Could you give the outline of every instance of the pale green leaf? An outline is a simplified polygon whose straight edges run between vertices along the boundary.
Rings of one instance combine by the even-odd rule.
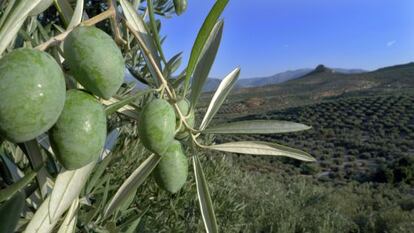
[[[74,200],[79,197],[79,195],[89,176],[95,166],[95,162],[91,163],[78,169],[72,170],[64,170],[57,176],[53,190],[50,196],[49,205],[49,217],[51,222],[57,221],[61,216],[69,207]]]
[[[72,203],[67,213],[66,214],[65,218],[60,227],[57,233],[75,233],[76,229],[77,216],[77,212],[79,205],[79,198],[76,198]]]
[[[204,84],[208,77],[208,75],[213,64],[219,47],[222,35],[223,29],[223,24],[224,26],[222,19],[216,23],[207,40],[204,48],[201,54],[198,62],[194,71],[191,89],[191,96],[190,100],[191,102],[191,106],[195,106],[202,91]]]
[[[194,172],[196,183],[198,197],[202,216],[206,232],[209,233],[218,233],[218,228],[216,218],[207,182],[204,175],[200,162],[197,155],[193,155],[193,164]]]
[[[68,26],[69,29],[74,27],[80,24],[82,20],[84,4],[84,0],[77,0],[76,6],[71,19]]]
[[[142,184],[159,162],[161,158],[160,155],[152,154],[126,179],[106,207],[104,213],[104,218],[110,216],[113,212],[115,210],[127,199],[130,193],[134,191]]]
[[[28,16],[29,12],[33,9],[39,4],[41,0],[34,0],[30,1],[19,1],[13,5],[13,7],[7,15],[3,15],[1,20],[3,23],[0,29],[0,55],[3,53],[16,36],[21,27]]]
[[[312,156],[307,153],[300,150],[281,145],[275,143],[256,141],[241,141],[237,142],[232,142],[226,143],[207,146],[206,148],[219,151],[229,152],[243,154],[262,155],[279,156],[283,156],[292,158],[304,161],[316,161]]]
[[[49,217],[48,204],[50,199],[50,195],[49,197],[47,197],[36,211],[32,218],[31,218],[29,223],[26,227],[24,233],[51,233],[54,227],[57,223],[57,221],[49,221],[48,215]]]
[[[204,21],[202,26],[199,31],[196,39],[193,45],[187,67],[184,88],[185,94],[188,89],[189,83],[190,83],[190,79],[201,54],[205,44],[218,19],[226,6],[229,0],[217,0],[215,4]]]
[[[219,124],[208,128],[202,131],[203,133],[224,134],[267,134],[284,133],[301,131],[310,129],[312,128],[308,126],[303,124],[293,122],[273,120],[253,120],[249,121],[243,121]]]
[[[234,85],[235,84],[240,73],[240,69],[236,68],[222,80],[218,88],[212,98],[205,115],[200,126],[200,130],[204,130],[206,128],[221,106]]]
[[[120,0],[120,4],[123,10],[123,12],[127,21],[128,21],[130,26],[142,37],[146,46],[151,52],[151,53],[155,60],[158,67],[161,67],[157,51],[151,37],[146,28],[145,23],[141,16],[138,15],[136,9],[133,8],[130,3],[126,0]],[[149,65],[148,66],[153,77],[156,77],[156,74],[154,68]],[[148,58],[144,53],[144,57],[146,60],[148,65],[149,63]]]

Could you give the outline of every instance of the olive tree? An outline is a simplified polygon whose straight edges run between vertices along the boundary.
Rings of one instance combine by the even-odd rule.
[[[210,150],[243,154],[285,156],[304,161],[315,161],[305,152],[274,143],[255,141],[240,141],[217,144],[209,139],[212,134],[273,134],[306,130],[311,127],[298,123],[270,120],[243,121],[210,125],[213,118],[233,87],[241,70],[236,68],[223,78],[212,98],[204,115],[199,117],[196,112],[201,93],[216,56],[223,32],[223,20],[219,18],[229,0],[217,0],[203,23],[193,45],[188,63],[180,73],[181,53],[167,59],[163,51],[163,40],[160,36],[160,18],[183,14],[187,7],[187,0],[130,0],[35,0],[29,1],[9,0],[1,2],[0,40],[0,128],[2,189],[0,193],[0,232],[22,231],[27,232],[74,232],[80,230],[76,223],[83,206],[90,206],[96,210],[81,217],[88,219],[85,228],[97,232],[133,232],[136,221],[115,221],[123,216],[117,213],[149,176],[153,174],[159,187],[171,193],[178,192],[187,180],[189,166],[193,169],[202,219],[207,232],[219,232],[207,181],[199,157],[199,150]],[[106,189],[102,203],[91,202],[95,186],[109,181],[101,176],[111,165],[111,158],[118,155],[112,149],[119,135],[119,129],[132,122],[139,135],[128,139],[138,140],[147,156],[109,197]],[[124,81],[126,71],[148,88],[137,91]]]

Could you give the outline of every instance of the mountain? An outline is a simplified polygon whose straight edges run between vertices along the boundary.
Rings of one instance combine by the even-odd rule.
[[[255,87],[259,87],[277,84],[285,82],[291,80],[299,78],[309,73],[314,71],[318,72],[317,69],[313,70],[309,68],[302,68],[304,69],[291,70],[275,74],[275,75],[264,77],[257,77],[251,78],[239,79],[235,85],[234,90],[239,90],[239,89]],[[330,72],[337,73],[350,74],[363,73],[368,71],[360,69],[354,69],[332,68],[328,68],[322,65],[321,65],[320,69],[328,69],[332,71]],[[210,92],[216,90],[221,81],[220,79],[213,78],[209,78],[204,86],[203,91]]]
[[[414,86],[414,62],[406,64],[382,68],[374,71],[359,73],[340,73],[323,65],[319,65],[315,69],[301,77],[278,84],[254,88],[242,89],[237,92],[238,94],[249,93],[250,96],[255,94],[263,96],[278,96],[281,98],[291,96],[301,96],[305,98],[317,99],[327,97],[336,96],[355,91],[392,90],[411,90]]]

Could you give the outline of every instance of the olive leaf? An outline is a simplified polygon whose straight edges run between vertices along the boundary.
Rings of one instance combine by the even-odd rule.
[[[83,13],[84,0],[77,0],[76,6],[70,21],[68,27],[68,28],[72,28],[76,26],[81,23],[82,19]]]
[[[162,60],[166,63],[166,61],[161,44],[158,32],[158,29],[154,14],[153,0],[147,0],[147,4],[149,17],[150,21],[150,26],[156,46],[160,54]]]
[[[22,178],[8,187],[0,191],[0,202],[1,202],[7,199],[12,196],[27,185],[33,180],[37,173],[36,171],[30,171]]]
[[[292,158],[304,161],[316,161],[312,156],[307,153],[300,150],[281,145],[275,143],[256,141],[239,141],[237,142],[232,142],[226,143],[207,146],[205,147],[208,149],[220,151],[236,153],[243,154],[264,155],[279,156],[283,156]]]
[[[218,228],[211,198],[210,193],[208,188],[208,184],[206,180],[199,160],[197,155],[193,155],[193,164],[194,172],[196,183],[198,197],[202,216],[205,227],[207,233],[214,233],[218,232]]]
[[[54,0],[54,3],[56,8],[59,12],[62,19],[65,24],[65,25],[69,25],[73,16],[74,12],[74,11],[68,0]]]
[[[220,19],[214,26],[209,36],[208,37],[204,47],[194,71],[194,76],[192,81],[190,103],[191,101],[191,106],[195,106],[201,94],[204,84],[208,77],[208,75],[215,59],[220,43],[222,35],[224,22]]]
[[[189,60],[186,71],[184,86],[184,96],[187,91],[189,86],[190,80],[203,49],[204,48],[209,36],[215,25],[217,21],[227,4],[229,0],[218,0],[210,11],[198,33],[197,37],[192,48]]]
[[[253,120],[249,121],[243,121],[219,124],[208,128],[202,131],[203,133],[224,134],[267,134],[284,133],[301,131],[310,129],[312,128],[308,126],[303,124],[293,122],[272,120]]]
[[[204,130],[210,122],[217,112],[236,82],[238,77],[239,77],[240,72],[240,68],[236,68],[222,80],[218,88],[214,94],[202,121],[201,125],[200,126],[200,130]]]
[[[2,15],[2,24],[0,30],[0,55],[2,54],[16,36],[18,32],[22,26],[28,15],[30,11],[36,7],[40,2],[42,0],[33,0],[31,1],[17,1],[12,7],[7,14]]]
[[[49,221],[48,216],[49,216],[48,205],[50,199],[49,195],[42,203],[35,213],[26,227],[25,231],[23,232],[28,233],[47,233],[51,232],[53,228],[57,223],[57,221]]]
[[[155,60],[157,67],[161,67],[157,51],[155,48],[151,38],[146,28],[144,20],[138,15],[136,11],[127,0],[121,0],[119,1],[123,10],[123,12],[127,21],[132,28],[143,38],[145,45],[151,52],[151,53]],[[150,63],[146,54],[143,54],[149,69],[153,77],[156,77],[156,73],[154,68],[150,65],[152,63]]]
[[[90,174],[95,166],[96,162],[92,162],[85,166],[78,169],[72,170],[64,170],[57,176],[53,190],[50,197],[48,204],[50,222],[58,221],[60,217],[69,207],[73,201],[78,197]]]
[[[118,100],[115,98],[111,98],[111,99],[107,101],[103,101],[104,104],[109,105],[105,107],[105,109],[106,115],[110,115],[117,111],[121,113],[123,113],[129,110],[134,110],[134,108],[130,106],[127,106],[130,104],[138,98],[154,91],[153,89],[149,89],[147,90],[141,91],[133,95],[132,95],[120,100]]]
[[[159,162],[161,158],[160,155],[152,154],[126,179],[116,193],[112,198],[109,203],[106,207],[104,211],[104,218],[105,218],[111,215],[115,209],[116,209],[126,200],[130,193],[137,189],[145,180],[148,177]]]
[[[59,229],[57,233],[74,233],[76,230],[77,215],[77,211],[79,206],[79,198],[76,198],[72,203]]]

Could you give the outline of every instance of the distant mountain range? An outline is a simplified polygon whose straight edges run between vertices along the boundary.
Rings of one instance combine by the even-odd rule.
[[[296,79],[304,76],[305,75],[318,69],[318,67],[326,67],[320,64],[315,70],[308,68],[299,69],[295,70],[291,70],[275,74],[271,76],[265,77],[257,77],[251,78],[239,79],[235,85],[234,89],[236,90],[244,88],[260,87],[282,83],[287,81]],[[216,90],[221,81],[220,79],[213,78],[209,78],[204,86],[203,91],[210,92]],[[334,68],[330,68],[331,71],[335,73],[350,74],[363,73],[368,71],[360,69],[350,69]]]
[[[248,92],[249,95],[272,96],[286,97],[299,95],[305,98],[320,99],[320,98],[336,96],[351,92],[358,91],[385,90],[407,90],[414,87],[414,62],[405,64],[387,67],[372,71],[366,72],[340,72],[335,69],[331,69],[322,65],[320,65],[313,70],[302,76],[282,83],[258,87],[250,88],[240,89],[233,93],[237,95],[243,95]]]

